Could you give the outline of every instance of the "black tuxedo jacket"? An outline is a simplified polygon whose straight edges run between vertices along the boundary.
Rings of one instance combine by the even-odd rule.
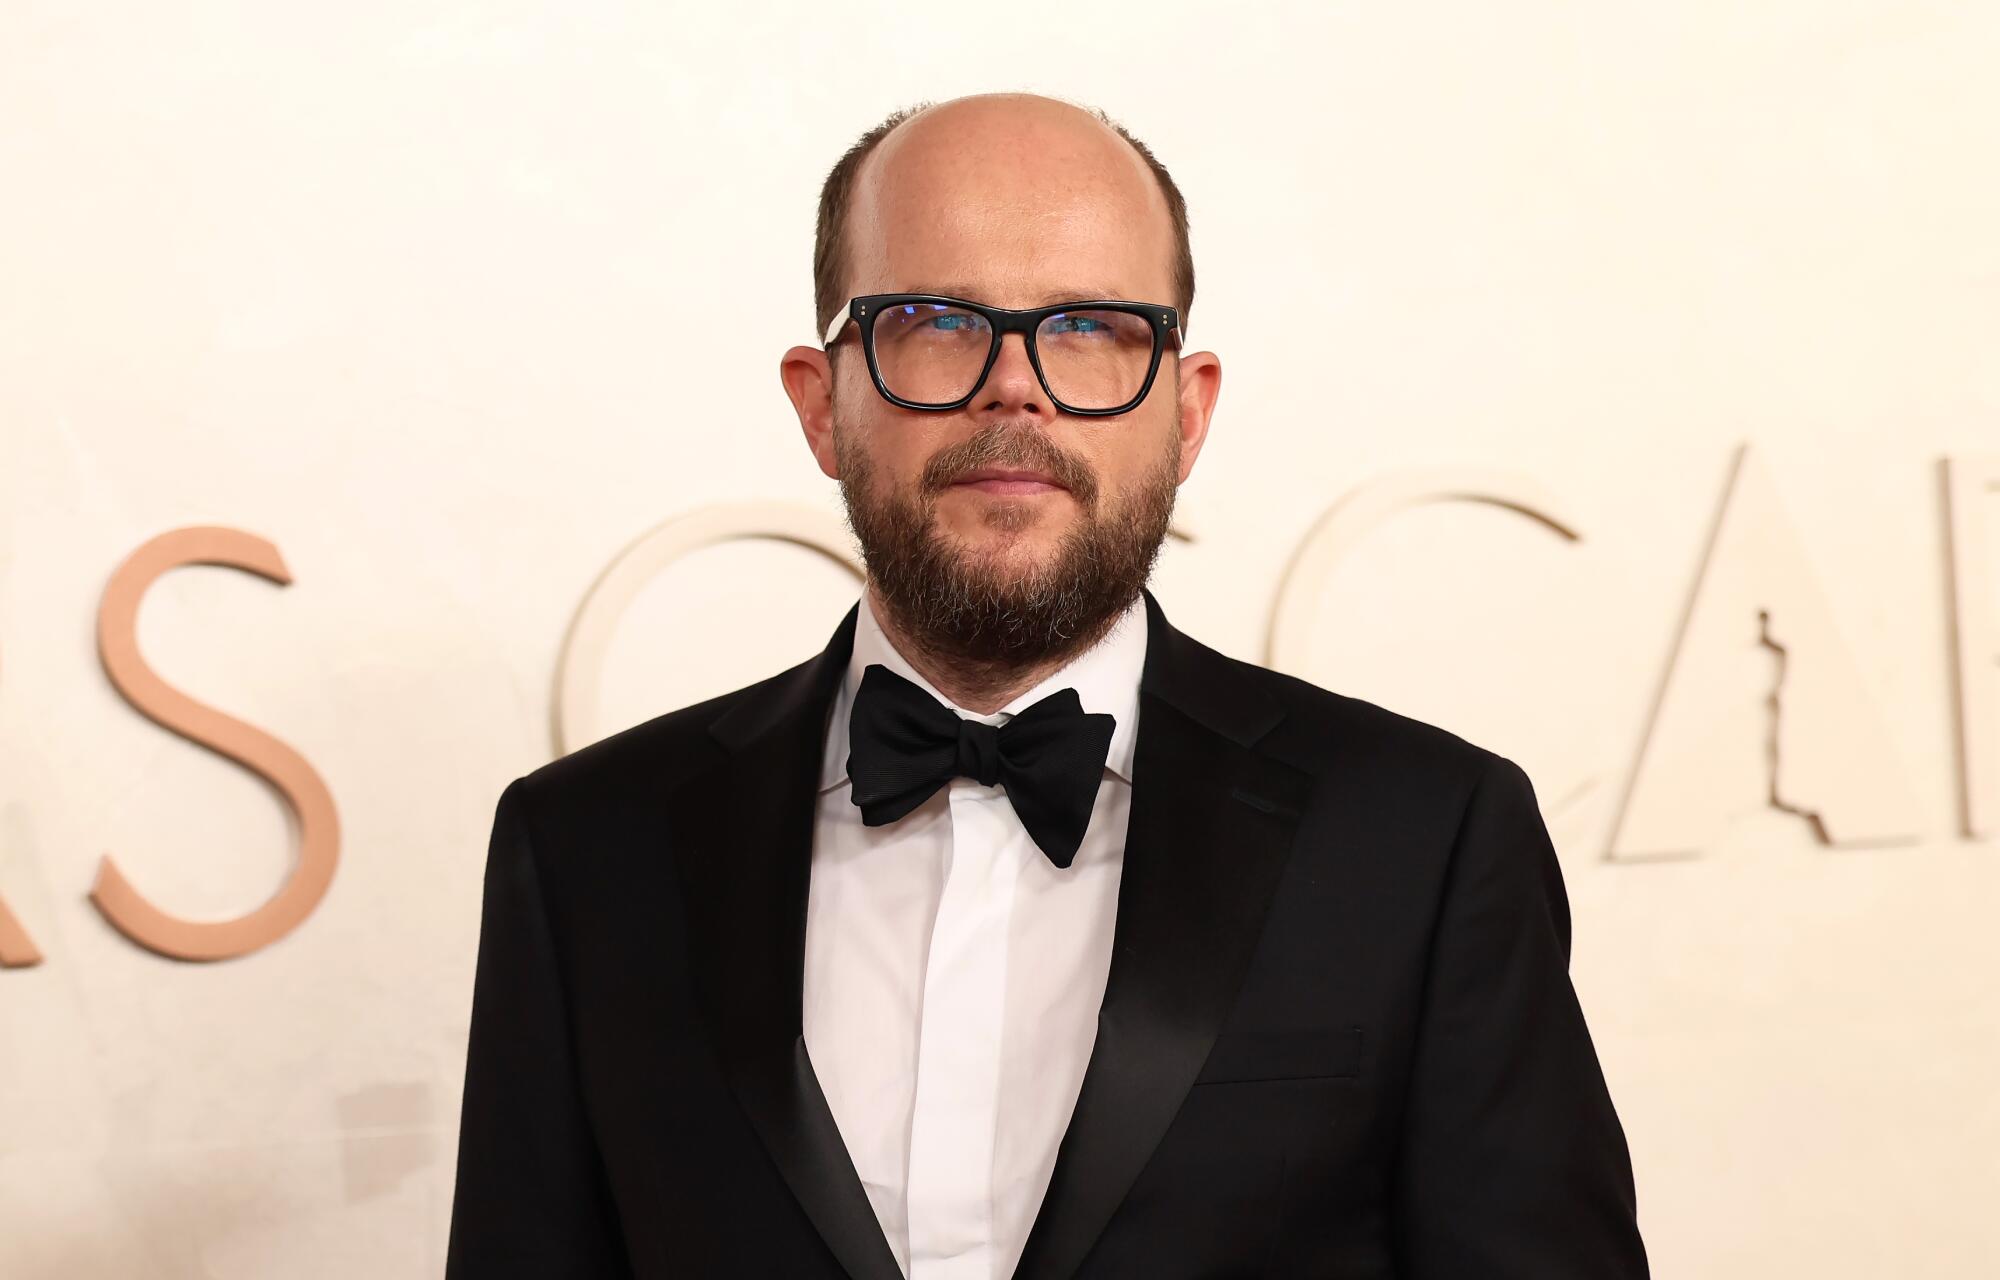
[[[1646,1275],[1627,1148],[1567,973],[1570,919],[1559,869],[1528,778],[1512,761],[1421,722],[1219,654],[1169,625],[1150,591],[1130,821],[1108,981],[1086,1074],[1017,1278],[1411,1277],[1426,1280],[1622,1280]],[[801,1038],[803,939],[816,784],[830,707],[852,648],[852,609],[820,655],[774,677],[627,730],[515,779],[499,798],[488,856],[447,1267],[448,1279],[782,1277],[896,1280],[900,1273],[833,1122]]]

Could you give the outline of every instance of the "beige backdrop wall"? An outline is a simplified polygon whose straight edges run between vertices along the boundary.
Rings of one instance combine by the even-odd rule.
[[[776,354],[811,335],[808,238],[817,179],[849,138],[895,105],[969,91],[1024,87],[1100,103],[1155,145],[1190,195],[1201,286],[1189,336],[1225,357],[1224,398],[1155,586],[1174,621],[1227,652],[1262,660],[1293,553],[1325,517],[1441,467],[1540,501],[1575,541],[1497,504],[1409,508],[1291,586],[1289,669],[1448,727],[1527,766],[1563,854],[1577,921],[1573,971],[1628,1131],[1657,1275],[1736,1280],[2000,1275],[1993,1207],[2000,1184],[2000,842],[1966,832],[1959,723],[1991,723],[1994,651],[1953,678],[1952,599],[2000,598],[2000,492],[1966,485],[1953,583],[1939,462],[2000,454],[2000,8],[1906,0],[995,7],[474,4],[12,4],[0,18],[0,893],[46,958],[0,972],[0,1276],[416,1278],[441,1272],[487,825],[502,785],[549,758],[559,648],[597,574],[660,522],[739,502],[838,516],[775,382]],[[159,905],[195,919],[235,916],[268,898],[296,858],[295,823],[262,780],[150,724],[115,695],[92,647],[98,601],[115,566],[154,534],[204,523],[250,530],[281,549],[291,586],[216,567],[174,571],[146,597],[138,639],[166,679],[298,748],[340,808],[340,866],[315,914],[268,949],[211,965],[167,960],[128,943],[85,899],[105,852]],[[794,546],[743,541],[681,559],[643,589],[608,640],[590,719],[607,731],[771,672],[816,650],[853,595],[841,569]],[[1612,856],[1628,789],[1663,830],[1692,813],[1707,830],[1670,860]],[[1822,843],[1812,813],[1863,806],[1874,841]],[[1742,449],[1729,565],[1703,558]]]

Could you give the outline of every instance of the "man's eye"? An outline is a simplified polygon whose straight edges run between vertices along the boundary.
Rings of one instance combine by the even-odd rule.
[[[1103,331],[1108,327],[1100,318],[1085,316],[1058,316],[1051,319],[1051,328],[1053,332],[1064,333],[1094,333]]]

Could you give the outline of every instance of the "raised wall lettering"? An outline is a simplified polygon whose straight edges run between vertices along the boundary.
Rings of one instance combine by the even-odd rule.
[[[140,546],[113,574],[100,605],[98,629],[99,656],[112,683],[135,708],[169,730],[235,760],[272,783],[296,813],[301,833],[298,864],[280,889],[260,907],[233,920],[188,921],[158,909],[129,882],[109,854],[102,859],[89,899],[116,928],[136,943],[165,956],[187,960],[216,960],[246,955],[287,934],[310,914],[329,886],[338,860],[339,824],[332,797],[319,776],[296,751],[266,733],[200,703],[168,685],[146,663],[138,650],[136,628],[138,607],[151,584],[169,570],[185,565],[210,564],[239,568],[284,585],[292,580],[275,545],[255,535],[231,528],[200,526],[169,531]]]
[[[1897,843],[1917,838],[1919,822],[1914,795],[1879,711],[1838,633],[1830,608],[1766,471],[1745,445],[1734,456],[1717,517],[1622,797],[1606,855],[1613,859],[1692,857],[1717,840],[1737,814],[1768,807],[1797,815],[1822,842],[1843,845]]]
[[[1954,666],[1956,676],[1961,782],[1961,831],[1968,837],[1985,838],[2000,824],[2000,619],[1996,619],[1991,585],[2000,566],[1993,564],[1985,534],[1994,499],[2000,492],[2000,455],[1946,461],[1941,466],[1949,530],[1948,547]]]

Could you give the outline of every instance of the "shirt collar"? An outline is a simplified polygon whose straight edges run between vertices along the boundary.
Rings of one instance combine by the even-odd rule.
[[[1105,768],[1130,785],[1132,778],[1139,686],[1146,652],[1148,622],[1143,596],[1137,595],[1102,639],[992,714],[977,714],[958,707],[938,691],[897,651],[876,619],[865,590],[859,604],[851,655],[835,700],[828,729],[819,789],[825,791],[847,781],[848,723],[855,693],[867,665],[879,663],[915,684],[958,715],[994,725],[1006,724],[1017,713],[1062,688],[1075,687],[1085,713],[1111,713],[1115,722]]]

